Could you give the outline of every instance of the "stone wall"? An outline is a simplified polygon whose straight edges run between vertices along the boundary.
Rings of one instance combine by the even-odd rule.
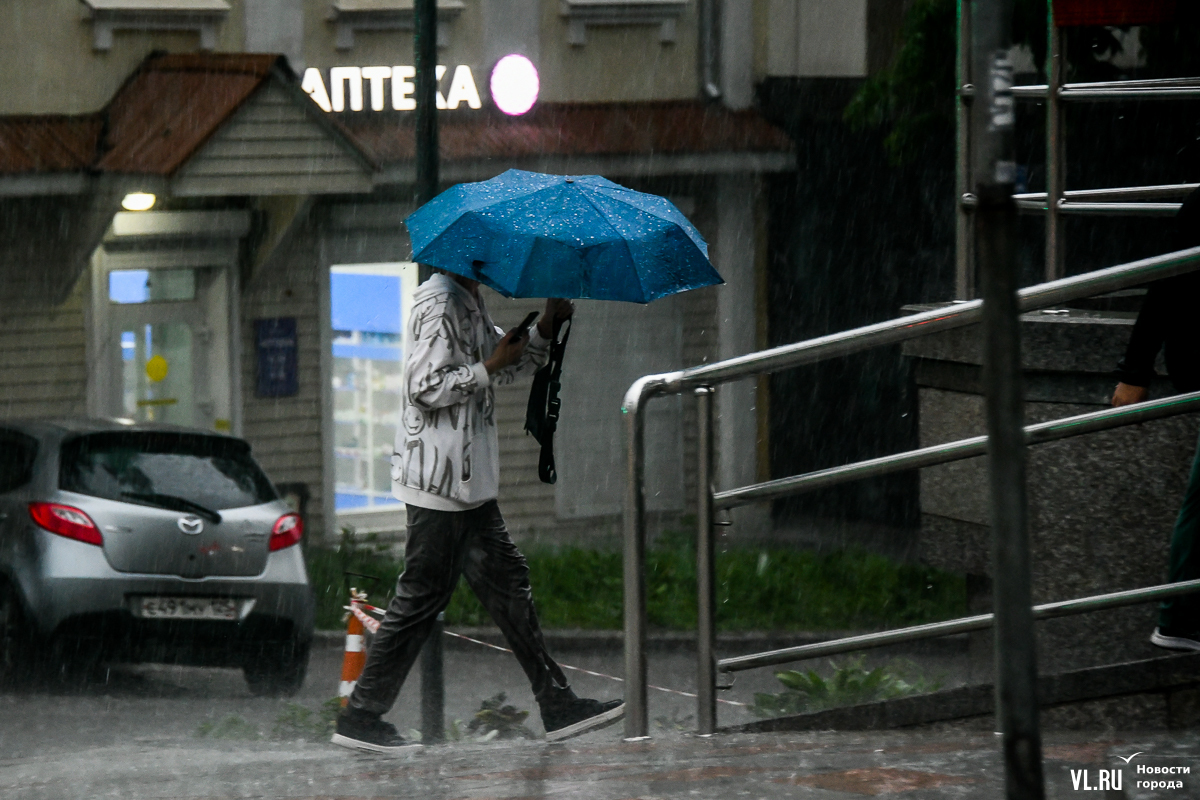
[[[1027,471],[1034,603],[1044,603],[1165,582],[1169,539],[1196,446],[1198,415],[1185,415],[1031,447],[1028,452]],[[1104,409],[1115,383],[1111,371],[1124,350],[1133,314],[1075,312],[1025,315],[1023,329],[1027,425]],[[990,609],[990,537],[986,459],[982,457],[925,469],[921,475],[920,559],[932,565],[967,574],[973,612]],[[919,397],[920,444],[926,446],[985,433],[978,328],[939,333],[907,344],[904,352],[914,358]],[[1038,623],[1040,669],[1054,671],[1149,657],[1163,653],[1147,642],[1156,620],[1156,605],[1148,604]],[[989,637],[979,636],[974,644],[974,679],[989,673],[992,659]],[[1156,383],[1152,396],[1171,393],[1169,382]]]

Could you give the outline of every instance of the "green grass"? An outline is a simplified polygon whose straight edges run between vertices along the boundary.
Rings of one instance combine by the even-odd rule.
[[[836,707],[860,704],[935,691],[941,687],[941,679],[927,680],[913,663],[900,661],[868,670],[863,667],[864,658],[860,656],[840,665],[830,661],[831,673],[827,679],[814,670],[794,670],[778,672],[774,675],[786,688],[780,693],[757,693],[749,711],[761,717],[771,717],[801,713]]]
[[[858,549],[825,553],[775,549],[742,548],[717,555],[717,625],[720,630],[863,630],[924,623],[966,614],[965,580],[960,576],[919,565],[903,564]],[[620,629],[622,625],[622,571],[621,554],[575,548],[551,549],[535,548],[526,552],[540,621],[547,628]],[[381,606],[391,593],[403,565],[382,555],[376,548],[359,544],[332,550],[309,550],[308,562],[318,601],[317,628],[338,630],[343,624],[345,597],[343,569],[381,577],[376,587],[360,578],[352,578],[353,585],[370,591],[370,602]],[[647,551],[647,607],[649,625],[660,629],[688,630],[696,626],[695,554],[687,540],[677,539]],[[461,582],[446,612],[447,625],[486,625],[491,620],[465,584]]]

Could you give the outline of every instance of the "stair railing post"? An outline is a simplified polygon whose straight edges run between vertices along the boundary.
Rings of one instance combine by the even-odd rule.
[[[1065,74],[1065,38],[1062,29],[1054,24],[1053,2],[1047,3],[1048,47],[1046,62],[1047,84],[1046,111],[1046,187],[1047,193],[1044,280],[1049,281],[1057,280],[1065,276],[1065,246],[1062,209],[1059,204],[1065,197],[1066,152],[1065,105],[1060,94]]]
[[[627,475],[623,525],[623,570],[625,645],[625,738],[638,739],[648,736],[646,643],[645,518],[644,472],[645,402],[648,398],[642,395],[639,384],[635,383],[627,394],[622,410],[625,429]]]
[[[699,387],[694,390],[697,401],[698,433],[697,438],[698,460],[697,478],[698,490],[696,559],[697,569],[697,718],[698,732],[702,735],[712,734],[716,728],[716,698],[715,613],[716,607],[713,502],[714,489],[713,480],[713,388]]]

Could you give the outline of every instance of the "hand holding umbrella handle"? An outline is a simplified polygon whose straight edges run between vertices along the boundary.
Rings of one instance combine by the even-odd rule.
[[[557,333],[563,322],[573,316],[574,310],[574,304],[569,300],[558,298],[547,298],[545,310],[538,324],[539,334],[546,339],[552,339]]]

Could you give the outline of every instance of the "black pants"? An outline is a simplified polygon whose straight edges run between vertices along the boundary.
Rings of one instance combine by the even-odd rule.
[[[366,664],[349,700],[350,707],[381,714],[390,710],[439,613],[447,606],[462,575],[499,627],[529,679],[536,699],[542,700],[569,685],[562,671],[546,650],[533,603],[526,560],[510,539],[496,500],[467,511],[451,512],[408,506],[405,567],[381,625],[369,649]]]
[[[1200,577],[1200,442],[1198,442],[1184,498],[1174,527],[1170,544],[1169,569],[1168,581],[1172,583],[1193,580]],[[1176,634],[1194,634],[1200,631],[1200,593],[1172,597],[1160,604],[1159,625],[1160,631]]]

